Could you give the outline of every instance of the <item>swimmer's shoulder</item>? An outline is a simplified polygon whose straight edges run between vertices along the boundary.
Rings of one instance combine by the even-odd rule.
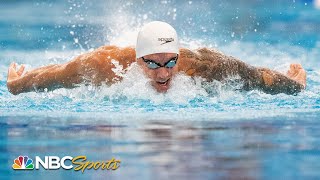
[[[209,72],[213,72],[213,74],[215,74],[214,72],[218,72],[218,71],[227,60],[226,56],[222,53],[217,50],[209,48],[203,47],[204,48],[200,48],[193,50],[192,50],[185,48],[181,48],[180,50],[180,54],[179,59],[181,56],[181,60],[180,62],[178,61],[180,71],[184,71],[187,75],[194,76],[199,76],[207,78],[212,79],[212,77],[209,78],[210,74]]]
[[[182,57],[194,58],[200,60],[214,60],[219,59],[224,56],[225,56],[224,54],[216,49],[204,47],[203,47],[192,50],[185,48],[180,48],[180,53]]]
[[[98,48],[92,53],[97,54],[101,53],[103,54],[107,53],[121,55],[128,55],[126,54],[130,55],[130,54],[135,56],[135,48],[130,46],[126,47],[121,47],[113,45],[105,45],[107,46],[102,46]]]
[[[135,48],[130,46],[126,47],[123,47],[107,45],[108,46],[103,46],[90,53],[91,58],[96,59],[94,60],[105,61],[110,62],[111,60],[115,60],[119,62],[121,65],[126,66],[130,65],[131,63],[135,62],[135,57],[136,55]]]

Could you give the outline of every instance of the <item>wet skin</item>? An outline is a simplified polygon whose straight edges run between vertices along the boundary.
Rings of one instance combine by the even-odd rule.
[[[286,75],[266,68],[259,68],[251,66],[237,59],[214,50],[203,48],[193,51],[181,48],[176,66],[169,68],[161,67],[157,69],[152,69],[148,68],[146,63],[140,58],[136,59],[135,49],[132,47],[120,48],[116,46],[103,46],[94,51],[81,55],[70,61],[63,64],[50,65],[32,70],[28,72],[24,72],[24,64],[18,68],[16,63],[12,62],[8,69],[7,84],[8,90],[15,95],[21,93],[33,91],[53,90],[59,88],[73,88],[79,86],[79,84],[90,84],[98,86],[102,84],[110,85],[122,79],[113,70],[115,67],[114,61],[116,61],[126,70],[132,63],[137,62],[143,70],[145,75],[149,78],[152,85],[158,92],[166,92],[172,83],[172,79],[177,72],[182,72],[192,77],[199,76],[209,81],[215,80],[222,81],[230,75],[239,75],[244,84],[243,90],[258,89],[271,94],[284,93],[291,94],[295,94],[303,90],[306,86],[306,73],[300,64],[292,64]],[[173,53],[158,53],[144,56],[144,58],[152,60],[163,65],[170,59],[177,55]]]
[[[173,76],[178,72],[178,67],[176,64],[173,68],[161,67],[160,67],[156,69],[152,69],[148,67],[146,62],[144,62],[142,58],[137,58],[137,62],[143,70],[146,75],[150,80],[152,86],[159,92],[167,92],[167,91],[170,87]],[[145,59],[151,60],[162,65],[166,64],[168,61],[177,56],[177,54],[173,53],[156,53],[158,54],[153,54],[144,56]]]

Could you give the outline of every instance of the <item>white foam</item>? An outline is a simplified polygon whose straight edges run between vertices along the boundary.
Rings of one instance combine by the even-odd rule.
[[[201,84],[199,80],[194,80],[190,77],[183,74],[179,74],[172,79],[172,85],[167,94],[157,93],[150,83],[150,79],[146,78],[140,67],[135,63],[129,68],[126,74],[123,75],[123,80],[109,87],[105,87],[101,89],[103,96],[107,96],[113,98],[117,98],[120,96],[124,96],[130,99],[138,99],[149,100],[157,104],[161,103],[168,102],[179,104],[183,104],[188,103],[188,101],[196,97],[201,96],[207,96],[205,89],[201,87]]]
[[[122,65],[119,64],[119,61],[118,61],[114,59],[113,60],[112,58],[111,63],[116,67],[111,69],[115,74],[116,75],[122,77],[123,77],[123,76],[125,72]]]
[[[121,13],[116,13],[112,15],[107,17],[107,21],[105,22],[107,29],[105,29],[105,41],[109,42],[111,45],[115,45],[123,47],[128,46],[135,46],[136,42],[137,35],[140,28],[143,24],[139,23],[139,19],[135,18],[135,16],[130,14],[127,12],[123,12]]]

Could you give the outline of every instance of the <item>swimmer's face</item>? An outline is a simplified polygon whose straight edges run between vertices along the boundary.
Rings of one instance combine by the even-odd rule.
[[[159,92],[163,93],[167,91],[170,87],[173,76],[178,72],[178,68],[176,63],[175,62],[177,59],[177,54],[173,53],[156,53],[158,54],[154,54],[143,56],[142,58],[138,58],[138,63],[142,68],[146,75],[151,79],[151,83],[154,88]],[[160,67],[157,65],[166,66],[164,67]]]

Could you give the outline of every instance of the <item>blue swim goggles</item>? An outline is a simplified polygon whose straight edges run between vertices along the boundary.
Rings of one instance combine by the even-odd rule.
[[[176,65],[178,58],[178,54],[176,57],[172,58],[163,65],[160,64],[154,61],[149,59],[144,59],[146,58],[142,57],[142,60],[147,64],[148,68],[152,69],[156,69],[162,67],[168,68],[172,68]]]

